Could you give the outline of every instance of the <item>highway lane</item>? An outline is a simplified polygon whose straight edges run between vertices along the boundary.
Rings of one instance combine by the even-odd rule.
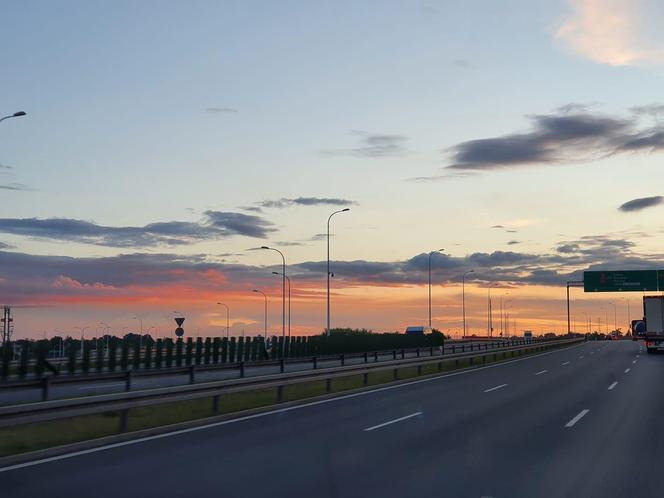
[[[664,371],[664,356],[638,356],[639,344],[625,341],[590,343],[519,360],[399,386],[251,418],[41,464],[0,472],[0,487],[12,496],[68,496],[74,491],[81,496],[319,496],[324,497],[385,496],[436,496],[473,497],[662,496],[664,490],[657,473],[664,434],[657,423],[664,406],[664,396],[652,384]]]
[[[61,384],[52,384],[49,389],[49,399],[63,399],[100,394],[106,394],[125,391],[125,381],[120,379],[73,382]],[[142,377],[138,376],[132,378],[132,390],[146,389],[184,385],[188,383],[188,373],[182,374],[167,374]],[[41,390],[37,387],[2,389],[0,386],[0,405],[5,405],[35,402],[41,400]],[[239,377],[239,369],[213,370],[196,372],[196,382],[202,382],[232,379]],[[278,365],[248,366],[245,370],[245,376],[250,377],[264,375],[278,374],[281,370]],[[294,372],[312,369],[312,364],[308,362],[300,363],[285,363],[285,372]],[[340,367],[340,358],[318,359],[318,368]],[[345,359],[345,365],[356,365],[364,362],[363,357],[351,357]],[[379,361],[393,360],[393,356],[391,352],[378,355]],[[413,351],[404,353],[404,358],[415,358],[417,353]],[[430,355],[429,348],[423,348],[421,352],[422,357]],[[452,349],[447,345],[446,354],[452,353]],[[460,345],[455,345],[457,352],[461,352]],[[368,359],[371,363],[374,357],[370,354]],[[434,355],[439,353],[434,349]]]

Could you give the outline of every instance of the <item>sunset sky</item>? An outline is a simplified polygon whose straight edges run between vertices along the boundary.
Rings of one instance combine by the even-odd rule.
[[[332,222],[333,326],[367,327],[376,331],[398,330],[427,322],[427,252],[445,248],[433,257],[433,325],[456,336],[461,330],[461,274],[472,269],[466,279],[467,315],[471,333],[486,333],[487,288],[493,285],[494,328],[499,329],[500,298],[510,317],[510,330],[564,331],[566,280],[579,280],[584,269],[664,268],[664,171],[664,58],[663,3],[658,0],[281,1],[45,1],[6,2],[1,9],[0,117],[23,109],[29,115],[0,122],[0,302],[14,306],[17,338],[76,333],[74,327],[87,327],[91,336],[104,322],[117,334],[138,328],[138,316],[153,335],[171,336],[176,311],[184,315],[187,334],[218,335],[225,329],[225,310],[215,303],[223,300],[231,309],[231,334],[263,333],[263,302],[254,287],[269,294],[269,331],[281,331],[281,287],[279,254],[256,249],[265,244],[284,251],[292,284],[292,333],[317,334],[325,327],[325,227],[330,212],[350,206]],[[633,319],[639,312],[641,294],[588,295],[574,288],[573,313],[581,332],[588,319],[613,322],[614,304],[619,327],[626,328],[628,297]]]

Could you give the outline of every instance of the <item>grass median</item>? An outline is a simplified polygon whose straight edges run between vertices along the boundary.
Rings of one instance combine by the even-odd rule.
[[[47,422],[21,425],[0,429],[0,457],[12,455],[94,439],[117,434],[120,423],[120,412],[109,412],[100,414]],[[278,401],[276,388],[221,395],[217,412],[213,412],[213,398],[209,397],[196,400],[162,404],[146,407],[131,409],[127,421],[127,430],[130,432],[159,427],[252,409],[276,405]],[[511,354],[487,352],[483,358],[460,358],[456,360],[441,360],[423,365],[419,374],[417,366],[406,366],[398,368],[398,381],[432,375],[475,366],[512,359]],[[282,401],[287,402],[316,397],[327,393],[326,380],[284,386]],[[362,373],[332,379],[329,392],[336,393],[365,387]],[[368,373],[367,386],[375,386],[395,381],[393,369]],[[533,354],[533,350],[521,356]]]

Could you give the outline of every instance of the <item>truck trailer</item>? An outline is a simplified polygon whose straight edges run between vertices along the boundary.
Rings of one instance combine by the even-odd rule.
[[[645,334],[638,334],[644,338],[648,353],[654,353],[664,349],[664,296],[643,296],[643,303]]]

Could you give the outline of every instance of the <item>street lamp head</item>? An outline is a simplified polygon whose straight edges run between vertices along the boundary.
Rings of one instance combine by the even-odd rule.
[[[281,275],[281,273],[274,271],[273,270],[272,274],[279,275]]]
[[[271,249],[267,246],[261,246],[261,249]]]
[[[21,117],[26,115],[27,114],[23,111],[18,111],[13,114],[13,117]]]
[[[340,211],[344,212],[350,211],[350,208],[345,208]]]
[[[257,289],[253,289],[252,293],[253,292],[254,292],[258,293],[259,291]]]

